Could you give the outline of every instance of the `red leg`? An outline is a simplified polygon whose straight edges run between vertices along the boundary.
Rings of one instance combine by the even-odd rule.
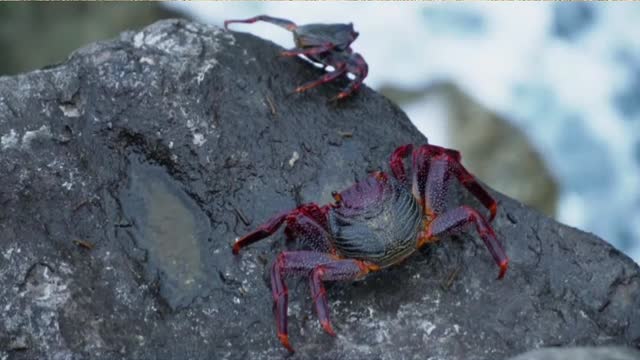
[[[435,145],[428,144],[426,145],[422,145],[429,149],[430,153],[434,155],[442,154],[446,154],[447,155],[457,162],[461,162],[461,154],[459,151]]]
[[[311,240],[324,241],[329,241],[320,236],[322,234],[321,230],[327,233],[328,225],[326,218],[326,214],[328,207],[319,207],[313,203],[303,205],[291,211],[283,212],[273,217],[255,230],[236,241],[233,246],[233,253],[238,254],[240,249],[267,237],[275,233],[285,220],[287,221],[287,233],[292,236],[296,234],[305,234],[301,229],[316,229],[317,233],[311,233],[312,237]],[[308,220],[301,223],[299,221],[300,217]],[[306,237],[300,237],[304,241]],[[318,226],[311,226],[314,224]]]
[[[326,216],[322,209],[314,205],[314,208],[308,206],[304,212],[301,211],[287,217],[287,225],[285,229],[285,233],[288,239],[298,239],[313,250],[323,253],[335,254],[335,249],[331,243]]]
[[[290,31],[296,30],[297,25],[289,20],[267,16],[268,15],[261,15],[255,17],[243,20],[225,20],[224,25],[225,29],[228,29],[228,25],[232,23],[250,23],[248,24],[254,23],[258,21],[264,21],[284,28]]]
[[[467,190],[477,198],[490,212],[489,222],[490,222],[495,218],[497,211],[497,203],[489,193],[481,186],[473,175],[457,161],[451,161],[452,169],[453,172],[457,178]]]
[[[476,229],[492,256],[495,262],[501,268],[497,279],[502,279],[507,271],[509,260],[502,246],[498,240],[493,230],[486,220],[473,208],[466,206],[462,206],[436,216],[428,227],[425,237],[420,245],[434,239],[436,237],[450,231],[458,229],[468,224],[475,224]]]
[[[326,74],[319,79],[308,82],[296,88],[294,91],[299,93],[322,84],[333,80],[344,74],[346,70],[344,69],[337,69],[334,71]]]
[[[422,145],[412,153],[412,192],[414,197],[415,197],[424,209],[425,206],[425,189],[427,181],[429,169],[429,165],[432,154],[428,145]]]
[[[283,212],[273,217],[254,231],[244,236],[234,243],[233,248],[233,254],[238,254],[241,248],[245,247],[251,244],[267,237],[274,233],[282,224],[290,213],[291,212]]]
[[[406,171],[404,164],[404,159],[412,152],[413,148],[413,144],[408,144],[399,147],[395,149],[391,156],[390,161],[390,167],[394,177],[402,183],[405,184],[407,180]]]
[[[441,214],[445,209],[445,204],[451,170],[450,169],[450,162],[446,155],[440,154],[430,159],[425,192],[425,209],[428,214],[432,216],[437,214]]]
[[[361,86],[368,73],[368,66],[360,54],[354,52],[350,57],[345,63],[348,72],[354,75],[355,79],[352,80],[347,87],[343,89],[340,93],[330,100],[331,101],[340,100],[349,96],[355,91],[359,89]]]
[[[289,342],[287,326],[288,292],[284,279],[288,275],[306,275],[310,277],[310,284],[312,295],[321,324],[327,333],[335,335],[329,320],[329,312],[326,294],[322,281],[355,279],[366,274],[371,269],[366,263],[351,259],[337,259],[328,254],[308,251],[281,252],[272,267],[271,278],[272,293],[274,300],[274,307],[278,337],[283,345],[290,351],[294,351]]]
[[[322,281],[350,280],[354,280],[367,274],[372,268],[364,262],[351,259],[335,260],[317,267],[311,272],[310,281],[311,292],[320,322],[325,331],[331,335],[336,336],[330,323],[329,310],[326,291]]]
[[[437,157],[444,159],[448,162],[448,171],[452,172],[465,188],[481,202],[490,212],[489,222],[495,218],[497,211],[497,203],[481,185],[477,181],[473,175],[460,163],[461,158],[461,154],[455,150],[433,145],[423,145],[414,152],[413,170],[414,174],[413,183],[413,188],[414,196],[421,200],[425,193],[425,184],[427,181],[430,166],[429,164],[433,158]]]

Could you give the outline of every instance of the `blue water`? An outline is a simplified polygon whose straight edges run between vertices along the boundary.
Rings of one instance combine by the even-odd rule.
[[[420,87],[437,80],[450,79],[486,106],[501,114],[526,132],[548,163],[561,188],[557,217],[562,222],[595,233],[640,262],[640,135],[640,3],[499,3],[495,2],[471,3],[378,2],[374,4],[359,2],[187,2],[168,5],[186,11],[200,20],[220,25],[224,19],[245,18],[260,14],[289,18],[299,24],[318,22],[353,22],[360,35],[352,47],[365,57],[371,68],[366,83],[374,88],[386,83],[407,88]],[[416,124],[433,142],[447,144],[446,124],[434,107],[414,106],[406,110]],[[252,25],[235,24],[234,30],[251,32],[287,47],[293,47],[291,34],[273,25],[257,23]]]

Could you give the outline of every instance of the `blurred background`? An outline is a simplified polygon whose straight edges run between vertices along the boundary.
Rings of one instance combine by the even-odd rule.
[[[161,18],[184,17],[221,26],[224,19],[242,19],[261,14],[287,18],[297,23],[353,23],[360,36],[351,46],[365,57],[370,69],[366,84],[397,102],[432,143],[460,149],[466,166],[492,187],[538,209],[564,223],[595,233],[640,262],[640,3],[545,2],[541,3],[375,2],[171,2],[164,3],[0,3],[0,76],[30,71],[64,61],[70,52],[89,42],[113,37],[123,30],[139,28]],[[267,23],[250,24],[233,24],[233,30],[253,33],[288,48],[293,47],[291,33]]]

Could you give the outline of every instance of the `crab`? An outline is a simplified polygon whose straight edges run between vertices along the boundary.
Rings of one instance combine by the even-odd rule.
[[[285,28],[293,33],[296,47],[281,53],[282,56],[292,57],[303,55],[312,61],[321,64],[325,70],[329,65],[334,69],[316,80],[311,81],[297,87],[293,92],[300,93],[317,86],[334,80],[349,73],[355,78],[336,96],[330,100],[338,100],[348,97],[361,86],[368,73],[368,65],[360,54],[354,53],[350,46],[353,41],[358,37],[359,33],[354,31],[353,24],[311,24],[299,26],[289,20],[262,15],[243,20],[226,20],[223,26],[228,30],[228,25],[234,23],[253,23],[259,21],[264,21]]]
[[[507,271],[509,260],[490,223],[496,216],[497,202],[461,164],[461,153],[455,150],[428,144],[417,147],[408,144],[398,147],[392,154],[390,160],[391,175],[378,170],[340,192],[332,192],[334,202],[321,206],[314,203],[306,203],[292,210],[277,214],[256,229],[236,241],[231,251],[237,255],[241,249],[275,233],[282,224],[286,223],[284,232],[289,241],[295,238],[312,250],[284,251],[279,253],[271,269],[271,284],[278,339],[287,350],[294,351],[289,341],[287,325],[288,295],[285,277],[291,275],[308,276],[311,294],[321,326],[329,334],[335,336],[330,320],[326,291],[323,282],[342,280],[360,280],[368,274],[398,263],[426,244],[432,243],[451,231],[460,230],[466,225],[473,225],[499,268],[498,279],[502,279]],[[463,205],[449,210],[445,209],[447,188],[453,176],[489,211],[488,221],[480,212],[469,206]],[[411,155],[412,159],[409,176],[405,167],[405,159]]]

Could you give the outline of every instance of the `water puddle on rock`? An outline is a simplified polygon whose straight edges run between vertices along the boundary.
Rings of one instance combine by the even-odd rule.
[[[188,306],[196,296],[205,296],[212,289],[211,276],[207,277],[203,259],[206,249],[207,239],[210,233],[210,223],[205,215],[196,204],[162,168],[145,164],[133,163],[129,173],[129,182],[120,199],[126,216],[132,225],[132,234],[136,247],[146,251],[146,272],[149,280],[160,279],[160,294],[173,309]]]

